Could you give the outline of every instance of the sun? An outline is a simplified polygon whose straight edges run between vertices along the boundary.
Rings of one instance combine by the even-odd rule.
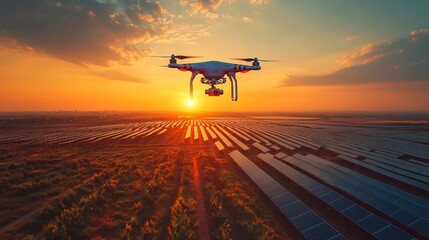
[[[191,108],[195,106],[195,101],[191,99],[188,98],[186,101],[186,106],[189,108]]]

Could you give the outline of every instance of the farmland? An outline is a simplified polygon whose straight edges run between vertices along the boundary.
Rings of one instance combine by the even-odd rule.
[[[210,114],[190,117],[170,114],[149,115],[139,114],[60,114],[36,116],[2,116],[0,123],[0,238],[13,239],[251,239],[429,239],[429,130],[427,121],[419,119],[407,120],[353,117],[235,115]]]

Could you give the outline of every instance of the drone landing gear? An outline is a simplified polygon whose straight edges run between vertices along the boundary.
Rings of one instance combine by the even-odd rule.
[[[237,80],[235,74],[236,73],[230,73],[232,74],[228,74],[229,80],[230,78],[231,86],[231,95],[232,101],[237,101],[238,99],[238,85]]]
[[[192,102],[193,98],[193,82],[195,78],[198,74],[198,72],[192,72],[191,78],[190,81],[190,99]]]

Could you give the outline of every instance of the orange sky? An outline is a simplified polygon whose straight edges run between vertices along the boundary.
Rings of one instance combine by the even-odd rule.
[[[117,40],[101,39],[94,42],[119,52],[121,56],[109,55],[102,49],[92,52],[91,48],[82,50],[71,42],[66,44],[49,36],[40,39],[18,31],[16,26],[0,25],[0,63],[0,111],[42,111],[71,110],[88,111],[92,110],[193,111],[347,111],[429,111],[429,72],[421,69],[427,65],[427,58],[416,54],[422,51],[428,51],[429,31],[420,24],[421,19],[417,18],[402,26],[380,33],[374,33],[368,24],[348,29],[341,26],[331,31],[329,23],[335,20],[327,18],[326,22],[306,22],[295,11],[283,16],[280,11],[294,8],[304,14],[328,16],[331,10],[313,8],[297,3],[287,5],[274,1],[240,1],[210,6],[183,4],[178,7],[166,1],[142,7],[157,9],[159,15],[139,14],[142,24],[160,28],[160,33],[144,33],[154,35],[149,37],[135,36],[122,40],[139,48],[130,48],[126,45],[111,46],[121,40],[121,36],[116,35]],[[195,105],[191,108],[186,105],[190,73],[159,67],[168,63],[168,59],[149,58],[148,55],[168,55],[172,53],[206,56],[193,61],[219,60],[224,62],[233,57],[257,57],[283,60],[276,63],[261,63],[262,70],[237,75],[239,83],[239,102],[231,102],[229,81],[221,88],[226,91],[223,97],[209,97],[204,95],[205,86],[199,83],[198,76],[195,82]],[[403,50],[413,55],[412,62],[408,63],[397,53]],[[89,17],[96,18],[102,14],[101,10],[93,10]],[[84,43],[93,44],[91,39],[78,39]],[[241,11],[235,11],[236,15],[232,15],[232,10],[239,7]],[[59,46],[52,46],[45,41],[51,41]],[[410,71],[411,66],[421,66],[415,70]],[[98,24],[91,32],[101,28]],[[71,51],[61,51],[68,46]],[[304,32],[309,26],[315,28]],[[360,20],[357,14],[353,21]],[[58,14],[69,14],[60,10]],[[89,38],[100,36],[90,34]],[[60,34],[55,31],[48,34]],[[124,61],[123,54],[128,54]]]

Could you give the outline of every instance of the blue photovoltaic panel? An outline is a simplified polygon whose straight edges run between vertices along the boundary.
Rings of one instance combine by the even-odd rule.
[[[338,199],[338,200],[331,203],[331,206],[335,208],[336,210],[341,211],[353,205],[354,205],[354,203],[348,199],[344,197],[340,198],[342,199]]]
[[[381,211],[390,215],[400,210],[401,208],[386,201],[377,197],[367,203]]]
[[[416,205],[410,201],[403,198],[400,198],[393,203],[398,206],[399,206],[416,215],[420,217],[423,217],[429,214],[429,210],[420,206]]]
[[[371,215],[359,221],[359,225],[363,227],[365,229],[370,233],[373,234],[383,228],[389,225],[386,221],[384,221],[378,217],[374,216],[375,215]]]
[[[341,235],[338,235],[333,238],[329,239],[330,240],[346,240],[346,238],[345,237]]]
[[[288,205],[294,202],[298,201],[298,200],[295,196],[288,192],[289,193],[286,193],[274,198],[271,198],[272,201],[280,208],[284,206]]]
[[[418,220],[419,218],[419,217],[405,210],[402,209],[397,212],[396,212],[391,216],[403,223],[407,225],[408,225]]]
[[[313,240],[326,239],[330,239],[334,237],[339,234],[331,227],[331,226],[325,223],[321,223],[323,224],[318,225],[307,230],[303,232],[303,235],[308,239]]]
[[[331,203],[342,198],[342,196],[336,192],[335,191],[331,191],[319,197],[321,198],[321,199],[330,204]]]
[[[389,239],[402,240],[413,239],[411,236],[402,231],[399,231],[397,227],[396,229],[395,227],[391,225],[387,227],[386,227],[380,231],[374,234],[376,238],[380,239],[384,239],[389,240]]]
[[[318,186],[320,186],[320,182],[319,184],[318,182],[313,180],[308,180],[310,181],[304,181],[306,182],[299,181],[300,185],[301,185],[308,190],[311,190],[317,187]],[[310,178],[305,178],[308,179]]]
[[[285,206],[281,207],[281,211],[289,218],[293,218],[303,214],[309,211],[309,210],[301,201],[297,201],[295,202]]]
[[[429,238],[429,221],[423,218],[410,225],[409,226],[413,229],[421,233],[425,236]]]
[[[356,222],[364,218],[369,216],[371,213],[368,211],[363,211],[361,207],[357,205],[355,205],[343,211],[343,214],[347,216],[349,218]]]
[[[329,192],[330,190],[329,188],[325,186],[320,184],[319,187],[312,189],[311,192],[312,193],[315,195],[320,197],[321,196]]]
[[[271,198],[273,198],[280,195],[284,193],[283,188],[284,187],[279,186],[275,186],[277,187],[272,188],[266,192],[267,196]]]
[[[315,226],[323,222],[323,220],[317,215],[313,212],[308,212],[304,214],[293,219],[296,227],[301,231],[305,230]]]

